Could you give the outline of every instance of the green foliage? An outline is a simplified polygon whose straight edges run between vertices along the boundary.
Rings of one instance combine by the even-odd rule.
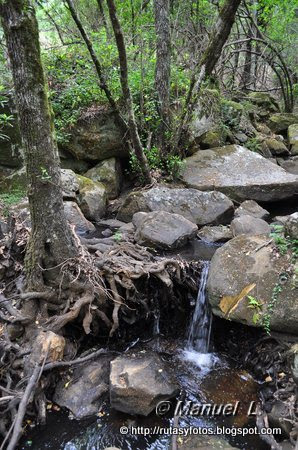
[[[261,150],[261,145],[258,139],[254,137],[253,137],[249,139],[248,139],[245,145],[248,149],[254,152],[258,152],[257,153]]]
[[[176,155],[169,155],[167,158],[166,163],[167,171],[170,176],[175,180],[178,179],[182,171],[185,166],[185,161],[178,156]]]
[[[23,190],[17,189],[15,189],[10,192],[6,192],[0,193],[0,203],[2,203],[4,207],[3,208],[2,212],[5,217],[8,216],[10,207],[14,205],[19,203],[23,198],[25,198],[26,194]]]
[[[253,317],[252,319],[254,324],[257,325],[260,320],[260,313],[262,309],[262,302],[255,298],[255,297],[248,295],[247,298],[249,302],[247,307],[254,310]]]
[[[14,119],[15,118],[11,115],[6,114],[1,112],[0,117],[0,141],[2,140],[9,140],[9,137],[4,133],[1,131],[6,127],[12,127],[13,125],[12,123]],[[4,86],[0,85],[0,107],[2,107],[2,108],[7,104],[8,100],[5,94],[4,93]]]
[[[116,242],[120,242],[122,239],[122,233],[118,231],[113,235],[113,237]]]

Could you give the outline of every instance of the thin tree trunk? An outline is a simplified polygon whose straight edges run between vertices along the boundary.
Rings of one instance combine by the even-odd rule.
[[[112,109],[115,114],[118,125],[125,131],[127,130],[127,125],[121,115],[114,99],[110,90],[109,89],[104,76],[102,67],[97,57],[93,47],[92,43],[83,26],[77,14],[72,0],[65,0],[67,4],[72,17],[86,45],[94,65],[96,72],[98,76],[100,88],[103,90],[109,102]]]
[[[44,270],[61,263],[69,258],[76,256],[77,252],[70,228],[64,214],[63,199],[60,176],[59,159],[53,126],[52,115],[48,100],[46,84],[41,61],[38,26],[33,5],[27,0],[7,0],[0,3],[0,12],[12,71],[19,122],[23,144],[28,183],[28,194],[32,226],[31,234],[26,253],[26,269],[28,289],[42,290],[44,283],[43,276]]]
[[[250,87],[251,79],[252,59],[252,41],[253,40],[249,39],[246,44],[245,60],[244,63],[242,78],[242,88],[245,92]]]
[[[107,38],[109,41],[110,37],[110,33],[107,22],[105,15],[103,4],[103,0],[97,0],[97,2],[100,13],[102,20],[106,33]]]
[[[198,94],[200,90],[203,81],[210,76],[221,54],[222,49],[228,38],[231,30],[234,23],[237,10],[242,0],[225,0],[225,1],[219,13],[219,16],[215,25],[209,41],[209,43],[198,64],[200,71],[198,75],[195,69],[191,79],[185,105],[173,144],[173,149],[176,153],[181,137],[182,133],[192,113],[194,105],[196,104]]]
[[[113,0],[107,0],[110,18],[112,24],[119,56],[120,72],[120,79],[123,95],[127,110],[129,131],[133,148],[139,163],[144,179],[145,183],[152,183],[152,180],[147,160],[141,143],[133,110],[133,103],[128,81],[128,70],[126,50],[123,33],[117,16],[115,4]]]
[[[156,57],[155,80],[155,84],[157,92],[159,112],[161,123],[158,132],[158,143],[162,153],[165,153],[166,145],[166,132],[169,128],[170,124],[170,113],[169,109],[170,103],[170,83],[171,61],[171,47],[170,24],[169,0],[154,0],[155,26],[157,38],[156,45]]]

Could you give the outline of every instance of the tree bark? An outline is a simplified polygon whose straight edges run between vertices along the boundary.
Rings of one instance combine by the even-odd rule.
[[[109,41],[110,37],[110,34],[108,26],[106,19],[106,18],[103,5],[103,0],[97,0],[97,2],[99,9],[102,20],[106,33],[107,38]]]
[[[251,79],[252,59],[252,41],[250,38],[246,43],[245,59],[244,64],[242,76],[242,87],[243,91],[247,91],[250,87]]]
[[[157,39],[156,42],[156,56],[155,79],[155,83],[158,99],[158,106],[161,123],[160,124],[158,132],[158,143],[162,153],[165,153],[166,143],[166,132],[169,128],[170,122],[170,115],[169,111],[170,99],[170,84],[171,62],[171,45],[169,0],[154,0],[155,27]]]
[[[197,96],[199,92],[203,81],[207,79],[211,74],[220,57],[223,47],[227,40],[235,20],[236,12],[242,0],[225,0],[225,1],[219,13],[219,16],[213,29],[208,45],[199,62],[198,66],[200,70],[198,75],[196,69],[194,72],[191,79],[185,105],[173,144],[173,151],[176,152],[181,138],[182,133],[192,113],[194,105],[196,104]]]
[[[144,150],[140,139],[134,114],[132,98],[128,82],[128,70],[126,50],[124,38],[120,23],[118,19],[115,4],[113,0],[107,0],[110,18],[115,37],[119,57],[120,71],[120,80],[128,117],[128,124],[130,136],[133,148],[141,169],[143,176],[145,182],[150,184],[152,181],[148,164]]]
[[[31,234],[26,253],[26,271],[28,288],[32,290],[41,290],[44,285],[44,269],[48,269],[63,262],[69,258],[76,256],[77,252],[72,233],[64,215],[63,198],[61,185],[58,150],[56,143],[50,106],[48,101],[46,84],[41,61],[38,27],[33,4],[27,0],[7,0],[0,3],[0,12],[14,81],[15,97],[24,152],[28,184],[28,194],[32,226]]]

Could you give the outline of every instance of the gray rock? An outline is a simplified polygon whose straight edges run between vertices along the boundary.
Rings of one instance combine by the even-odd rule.
[[[233,236],[229,226],[206,226],[202,228],[201,228],[197,234],[199,238],[205,241],[210,242],[225,242],[232,238]]]
[[[273,219],[272,223],[275,223],[279,225],[285,225],[285,224],[287,221],[289,217],[289,215],[285,215],[287,216],[275,216]]]
[[[290,173],[295,174],[293,175],[298,175],[298,156],[291,158],[286,160],[278,159],[278,164],[285,170]]]
[[[242,234],[253,235],[265,234],[269,235],[271,231],[270,227],[267,222],[261,219],[253,217],[249,215],[242,215],[234,219],[231,223],[231,231],[234,237]]]
[[[133,214],[137,212],[164,211],[181,215],[187,219],[200,226],[211,224],[228,224],[232,217],[234,208],[231,200],[223,194],[218,192],[203,192],[193,189],[173,188],[173,189],[160,185],[145,191],[133,192],[128,195],[120,209],[117,217],[121,220],[128,222],[131,221]]]
[[[58,382],[53,398],[54,402],[60,406],[69,409],[78,420],[89,416],[96,415],[99,411],[104,400],[107,396],[109,388],[109,366],[110,358],[106,357],[102,357],[96,361],[87,363],[89,364],[75,369],[69,381],[66,379]]]
[[[63,198],[74,199],[74,201],[79,190],[79,184],[77,176],[73,170],[67,169],[61,169],[61,181],[63,192]]]
[[[207,284],[208,297],[214,314],[221,317],[251,326],[262,327],[264,317],[269,317],[269,325],[271,330],[289,333],[298,334],[298,311],[297,294],[293,288],[295,281],[290,259],[288,254],[276,254],[275,244],[266,236],[259,235],[255,236],[240,235],[229,241],[216,251],[211,261]],[[280,274],[288,273],[288,278],[280,284],[282,288],[272,306],[272,298],[274,290],[280,281]],[[261,306],[257,310],[249,307],[248,295],[255,297]],[[276,256],[272,257],[275,251]]]
[[[272,428],[281,428],[284,433],[289,437],[291,431],[293,427],[291,420],[292,415],[290,408],[286,403],[281,400],[275,400],[271,410],[268,414],[269,424]]]
[[[238,145],[231,145],[220,148],[196,152],[193,156],[186,158],[185,168],[182,173],[182,179],[186,185],[203,191],[214,190],[220,191],[237,200],[241,200],[252,199],[258,201],[272,201],[292,197],[298,189],[298,177],[288,173],[280,167],[272,163],[258,154]]]
[[[292,113],[277,113],[270,116],[268,123],[269,128],[275,133],[279,133],[287,131],[288,127],[294,124],[298,124],[298,114]]]
[[[138,227],[136,228],[135,239],[139,244],[156,248],[166,248],[166,249],[182,247],[186,242],[194,237],[198,229],[196,225],[183,217],[183,216],[177,214],[173,214],[163,211],[156,211],[145,214],[143,213],[136,213],[144,215],[142,220],[137,220]]]
[[[157,354],[145,353],[137,354],[121,356],[111,362],[110,383],[110,399],[111,407],[117,410],[133,415],[139,415],[148,416],[155,408],[160,401],[169,399],[176,396],[179,391],[178,386],[172,380],[164,363]]]
[[[64,209],[67,219],[71,224],[75,225],[75,229],[76,233],[81,234],[87,233],[88,232],[95,231],[95,226],[85,218],[77,203],[71,201],[68,201],[64,202]]]
[[[248,140],[248,136],[245,134],[241,132],[236,132],[238,133],[234,133],[236,134],[234,135],[237,140],[238,140],[240,144],[243,144],[247,142]]]
[[[294,155],[298,155],[298,121],[297,119],[297,123],[294,124],[289,126],[288,131],[288,140],[291,147],[291,154]]]
[[[295,344],[291,347],[290,352],[292,357],[291,366],[291,372],[294,380],[297,385],[298,385],[298,344]]]
[[[298,212],[295,212],[289,216],[285,224],[285,235],[289,236],[292,239],[297,239],[298,241]]]
[[[101,162],[91,169],[86,172],[85,175],[86,177],[91,179],[96,182],[100,182],[104,184],[106,188],[108,199],[115,199],[119,195],[122,181],[122,173],[120,161],[115,158],[111,158]]]
[[[108,220],[103,220],[99,221],[98,225],[101,227],[105,227],[109,228],[114,231],[118,230],[120,228],[125,225],[126,225],[126,223],[116,219],[106,219]]]
[[[239,217],[243,215],[248,215],[257,218],[261,219],[265,219],[269,217],[269,212],[260,206],[255,201],[251,200],[247,200],[242,203],[241,204],[235,211],[235,217]]]
[[[257,106],[262,110],[268,111],[271,112],[278,112],[279,110],[279,106],[277,102],[274,97],[267,93],[259,92],[252,92],[248,94],[248,97],[249,101]]]
[[[93,221],[99,221],[101,217],[105,215],[107,203],[107,198],[105,186],[101,183],[95,182],[85,177],[78,175],[79,186],[79,190],[78,201],[80,207],[86,218]]]
[[[116,123],[115,116],[112,112],[104,109],[91,117],[79,120],[76,126],[72,127],[72,132],[69,143],[65,144],[62,149],[67,151],[73,155],[77,160],[98,161],[113,157],[127,157],[129,153],[127,148],[123,144],[124,135]]]

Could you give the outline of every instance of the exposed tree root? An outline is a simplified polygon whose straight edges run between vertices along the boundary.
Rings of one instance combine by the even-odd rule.
[[[42,269],[44,274],[44,290],[37,292],[26,291],[23,273],[23,259],[28,233],[16,222],[12,231],[0,244],[0,267],[8,267],[0,283],[0,431],[4,438],[1,449],[8,443],[9,450],[14,449],[22,433],[22,422],[28,408],[44,423],[46,411],[46,399],[43,387],[51,383],[51,371],[81,364],[97,357],[106,350],[100,349],[86,356],[75,358],[74,354],[71,360],[63,359],[64,338],[66,327],[72,326],[83,331],[82,335],[105,335],[107,340],[120,332],[122,328],[135,323],[138,319],[152,314],[152,291],[149,284],[154,283],[161,299],[165,291],[168,303],[174,308],[179,307],[180,295],[177,289],[184,292],[184,286],[196,288],[196,275],[192,279],[192,271],[198,269],[178,260],[160,257],[154,255],[147,249],[134,243],[131,235],[124,241],[118,242],[113,239],[76,239],[79,257],[71,258],[52,268]],[[46,336],[53,338],[57,347],[50,348],[45,354]],[[23,334],[20,345],[14,342],[14,333]],[[24,370],[29,378],[27,386],[23,390]],[[56,278],[51,275],[51,271],[56,274],[58,268],[59,274]],[[42,385],[38,385],[38,381],[42,374]]]

